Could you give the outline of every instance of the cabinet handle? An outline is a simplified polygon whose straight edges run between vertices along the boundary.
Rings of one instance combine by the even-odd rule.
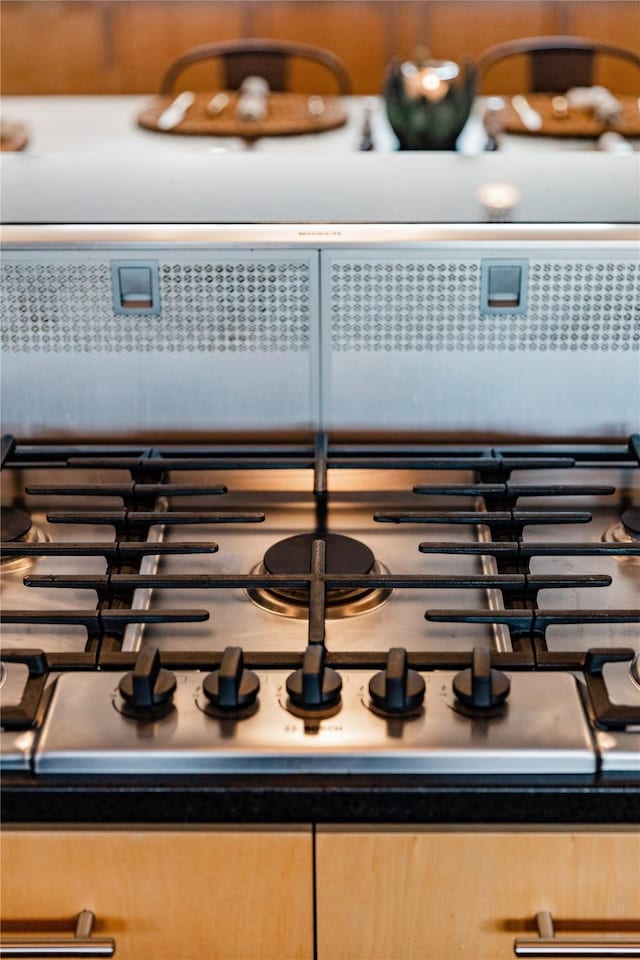
[[[111,938],[93,938],[92,933],[95,917],[91,911],[83,910],[77,916],[75,931],[72,938],[40,938],[30,939],[5,937],[0,945],[0,958],[76,958],[112,957],[115,952],[115,941]]]
[[[640,958],[640,938],[555,938],[552,914],[546,910],[535,915],[538,929],[538,937],[530,938],[517,938],[514,942],[514,952],[517,957],[578,958]]]

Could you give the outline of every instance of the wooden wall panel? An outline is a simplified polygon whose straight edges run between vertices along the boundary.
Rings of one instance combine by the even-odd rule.
[[[607,3],[570,3],[571,23],[571,30],[579,35],[610,42],[640,52],[640,4],[635,0],[611,0]],[[610,85],[612,89],[622,92],[640,94],[640,74],[638,70],[607,58],[601,65],[602,69],[596,75],[596,82]]]
[[[190,48],[204,44],[242,37],[248,24],[246,4],[223,2],[201,2],[197,0],[179,0],[175,2],[146,2],[142,0],[130,0],[118,4],[118,25],[117,38],[119,59],[127,65],[127,92],[136,93],[157,92],[161,78],[170,63]],[[211,63],[207,65],[197,65],[185,72],[182,88],[211,89],[214,85],[211,78],[216,75]]]
[[[489,2],[482,0],[460,0],[448,6],[441,2],[435,3],[431,18],[431,41],[429,45],[434,55],[443,58],[476,60],[486,49],[497,43],[521,37],[558,33],[557,13],[558,4],[523,0],[519,3]],[[506,92],[521,90],[525,87],[525,71],[523,63],[512,62],[494,71],[484,92]]]
[[[635,0],[608,0],[608,2],[590,3],[569,3],[568,8],[570,20],[570,32],[575,32],[580,35],[616,43],[640,52],[640,4]]]
[[[492,44],[522,36],[530,36],[556,32],[555,23],[556,4],[531,0],[522,0],[518,3],[498,2],[486,2],[482,0],[459,0],[448,4],[441,1],[430,4],[429,29],[430,35],[423,40],[437,58],[454,59],[463,56],[476,57]]]
[[[125,82],[126,64],[115,54],[114,7],[102,2],[75,2],[71,0],[33,0],[29,3],[18,0],[5,0],[0,7],[1,25],[1,89],[4,94],[25,94],[48,93],[52,94],[121,92]]]
[[[254,22],[255,36],[295,40],[329,48],[343,60],[352,78],[355,93],[362,94],[379,92],[385,68],[393,53],[387,30],[391,3],[362,0],[299,2],[295,0],[271,0],[257,5]],[[318,92],[329,92],[335,89],[330,83],[324,83]],[[308,90],[305,74],[301,71],[298,76]]]
[[[357,94],[379,93],[387,66],[393,57],[408,58],[418,45],[430,48],[434,56],[459,60],[465,56],[478,57],[487,47],[504,40],[540,34],[573,34],[610,40],[640,52],[640,6],[637,0],[605,0],[583,3],[573,0],[234,0],[5,0],[0,5],[2,33],[2,92],[6,94],[149,93],[157,91],[161,76],[171,61],[191,47],[216,40],[255,36],[296,40],[330,48],[343,59],[352,76]],[[302,89],[327,93],[334,89],[319,67],[307,67],[294,74]],[[510,92],[522,84],[525,70],[513,66],[492,76],[488,92]],[[629,70],[609,70],[597,79],[625,93],[637,90],[637,76]],[[184,77],[187,85],[210,88],[215,80],[210,68],[197,67]]]

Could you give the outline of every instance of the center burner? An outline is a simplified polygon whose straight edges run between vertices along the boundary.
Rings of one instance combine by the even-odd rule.
[[[630,543],[640,541],[640,508],[633,507],[624,511],[621,516],[619,521],[605,531],[602,537],[603,542],[626,543]],[[616,558],[618,562],[633,565],[640,565],[640,557],[636,556],[627,556],[621,555]]]
[[[369,547],[354,538],[338,534],[327,534],[322,537],[326,545],[325,562],[327,575],[350,575],[355,576],[384,574],[388,572],[384,566],[377,561]],[[316,534],[308,533],[290,537],[276,543],[267,550],[262,563],[255,568],[252,573],[284,576],[310,573],[312,544],[318,538]],[[392,590],[387,588],[370,588],[363,587],[328,588],[326,592],[326,615],[328,619],[341,619],[365,613],[378,607],[390,597]],[[247,594],[253,602],[262,608],[280,615],[300,619],[308,619],[308,589],[277,585],[269,588],[254,588],[247,590]]]
[[[32,522],[32,518],[27,512],[16,506],[1,507],[0,526],[1,540],[8,542],[21,542],[25,543],[44,542],[49,542],[50,538],[46,532]],[[0,574],[25,572],[33,566],[35,558],[31,556],[11,556],[0,559]]]

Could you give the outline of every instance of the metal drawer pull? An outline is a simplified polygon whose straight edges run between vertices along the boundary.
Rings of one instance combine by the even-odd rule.
[[[640,938],[555,938],[552,914],[547,911],[536,913],[538,938],[517,938],[514,942],[514,952],[517,957],[582,958],[640,958]]]
[[[34,939],[14,938],[4,938],[0,948],[0,958],[76,958],[112,957],[115,952],[115,941],[111,938],[93,938],[92,933],[95,917],[91,911],[83,910],[78,914],[74,936],[70,938],[38,938]]]

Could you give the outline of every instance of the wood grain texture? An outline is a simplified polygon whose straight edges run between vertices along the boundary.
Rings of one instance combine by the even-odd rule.
[[[187,50],[193,47],[243,36],[245,21],[242,2],[231,3],[221,0],[203,3],[198,0],[164,0],[160,3],[151,3],[144,0],[128,0],[117,3],[117,23],[116,34],[117,56],[126,71],[127,92],[136,93],[154,92],[159,90],[161,78],[171,63]],[[217,65],[211,62],[190,67],[182,74],[180,82],[181,89],[214,89],[220,85],[221,78]]]
[[[165,0],[2,0],[2,93],[9,94],[153,93],[158,90],[161,76],[172,61],[189,48],[214,41],[252,36],[296,40],[330,48],[344,60],[359,95],[380,93],[386,68],[393,57],[408,58],[418,46],[428,47],[434,56],[459,61],[465,57],[476,58],[491,45],[506,40],[534,35],[569,34],[614,42],[640,53],[640,6],[636,0],[611,0],[583,3],[569,0],[336,0]],[[633,69],[604,59],[596,80],[621,93],[637,93],[638,79]],[[513,61],[492,71],[486,92],[514,92],[524,87],[525,65]],[[320,66],[298,65],[293,78],[301,92],[334,93],[332,82]],[[199,64],[185,72],[183,87],[212,90],[220,83],[211,66]]]
[[[514,938],[534,935],[533,919],[538,911],[549,910],[554,915],[558,935],[640,935],[640,833],[330,833],[319,830],[317,836],[318,960],[426,960],[499,960],[513,957]]]
[[[571,18],[571,29],[578,35],[604,40],[640,52],[640,4],[635,0],[610,0],[606,3],[569,3]],[[604,57],[598,61],[595,72],[595,82],[607,86],[620,93],[640,95],[640,72],[632,66],[609,57]]]
[[[431,18],[431,47],[435,56],[457,60],[468,59],[477,60],[485,50],[497,43],[520,37],[559,33],[558,8],[563,5],[537,0],[523,0],[519,3],[487,2],[483,0],[459,0],[448,7],[443,2],[435,3]],[[483,89],[483,93],[505,93],[527,90],[527,77],[524,59],[518,58],[495,68]],[[448,52],[451,38],[455,38],[455,49]]]
[[[33,0],[29,3],[18,0],[3,0],[0,10],[1,17],[0,46],[1,89],[3,94],[119,93],[126,84],[126,65],[117,55],[115,47],[115,30],[114,15],[117,5],[69,0]]]
[[[330,49],[343,60],[353,80],[355,95],[380,92],[385,67],[394,52],[387,44],[390,3],[355,0],[340,2],[333,0],[313,0],[307,3],[294,0],[270,0],[256,6],[254,28],[256,36],[302,41]],[[291,74],[297,89],[321,93],[335,93],[335,85],[315,68],[301,64]]]
[[[118,960],[309,960],[313,953],[312,857],[311,832],[250,832],[4,831],[1,838],[3,931],[8,935],[63,935],[73,930],[73,917],[83,908],[96,913],[95,935],[115,937]]]

